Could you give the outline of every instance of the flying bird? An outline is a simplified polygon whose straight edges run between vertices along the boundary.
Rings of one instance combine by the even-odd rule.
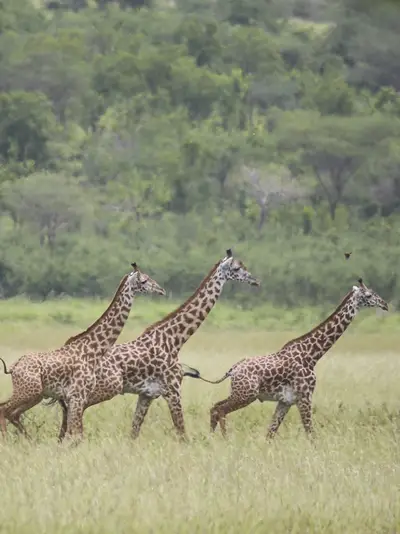
[[[344,255],[346,260],[347,260],[349,259],[351,254],[353,253],[351,252],[345,252]]]

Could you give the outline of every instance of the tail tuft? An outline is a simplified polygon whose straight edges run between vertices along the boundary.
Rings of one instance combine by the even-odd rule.
[[[183,376],[188,376],[194,378],[201,378],[200,372],[196,369],[188,366],[189,365],[183,364],[181,364],[183,368],[184,374]]]
[[[187,370],[184,370],[184,376],[188,376],[194,378],[199,379],[205,382],[213,384],[219,384],[230,376],[231,368],[221,379],[214,381],[208,380],[202,377],[200,373],[198,370],[188,366],[185,364],[181,364],[182,366],[187,368]]]

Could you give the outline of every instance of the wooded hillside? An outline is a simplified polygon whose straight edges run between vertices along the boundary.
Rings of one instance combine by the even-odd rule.
[[[251,307],[266,300],[286,307],[337,301],[359,277],[395,304],[399,298],[400,228],[400,7],[396,3],[353,0],[181,0],[172,1],[120,0],[51,0],[45,4],[23,0],[1,1],[0,6],[0,288],[3,297],[24,293],[36,298],[59,294],[80,295],[109,295],[134,260],[175,295],[182,296],[193,289],[229,246],[263,282],[261,293],[231,286],[225,294]],[[352,251],[351,260],[345,261],[344,252]]]

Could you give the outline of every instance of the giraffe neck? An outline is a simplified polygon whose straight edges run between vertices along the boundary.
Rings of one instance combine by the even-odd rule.
[[[220,276],[218,269],[218,263],[210,272],[193,295],[183,304],[179,308],[157,323],[149,327],[142,335],[146,335],[158,332],[164,334],[159,337],[168,343],[170,352],[178,353],[183,344],[194,334],[206,318],[220,296],[226,280]]]
[[[122,280],[109,306],[99,319],[96,320],[88,329],[81,333],[68,339],[64,346],[71,346],[71,349],[84,349],[85,359],[95,361],[109,350],[114,345],[124,326],[128,318],[135,296],[135,292],[126,275]]]
[[[284,348],[290,350],[291,346],[299,345],[303,361],[314,367],[319,360],[334,344],[343,334],[351,323],[358,311],[358,306],[353,294],[351,291],[343,300],[336,310],[323,322],[308,333],[286,344]]]

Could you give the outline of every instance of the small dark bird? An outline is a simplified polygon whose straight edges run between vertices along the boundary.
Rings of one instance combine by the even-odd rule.
[[[346,260],[347,260],[349,259],[351,254],[353,253],[351,252],[345,252],[344,255]]]

